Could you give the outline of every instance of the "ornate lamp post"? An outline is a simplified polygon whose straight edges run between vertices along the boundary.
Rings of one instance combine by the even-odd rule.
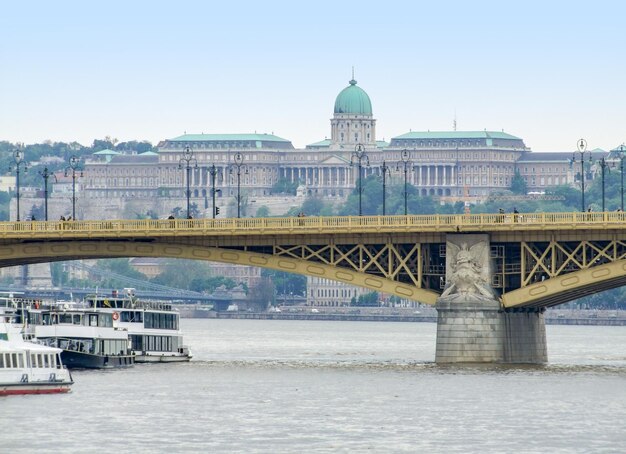
[[[626,150],[626,146],[623,144],[618,147],[620,154],[620,161],[621,183],[621,208],[620,208],[623,213],[624,210],[624,161],[626,157],[625,154]]]
[[[16,208],[17,210],[16,215],[16,219],[19,223],[20,219],[20,167],[23,166],[26,173],[27,169],[27,165],[24,159],[24,152],[21,148],[21,146],[17,146],[19,147],[14,151],[13,156],[15,164],[16,178]]]
[[[366,153],[362,144],[357,144],[354,151],[351,156],[351,161],[350,165],[353,166],[356,161],[358,168],[358,183],[359,205],[359,216],[362,216],[362,172],[363,160],[365,163],[365,165],[369,167],[369,159]]]
[[[56,175],[52,172],[51,173],[46,166],[43,171],[38,171],[39,175],[43,177],[44,183],[44,206],[45,220],[48,221],[48,180],[51,175],[56,179]]]
[[[221,190],[216,188],[216,180],[218,175],[221,177],[222,174],[220,169],[219,169],[213,164],[208,171],[211,178],[211,184],[212,206],[212,218],[215,219],[217,214],[219,214],[219,207],[216,206],[216,193]]]
[[[64,173],[67,178],[71,172],[72,180],[72,219],[76,221],[75,205],[76,207],[76,182],[78,167],[80,163],[80,158],[74,155],[69,158],[69,167],[66,168]],[[83,173],[81,169],[78,176],[83,178]]]
[[[382,179],[383,196],[382,213],[383,216],[387,215],[386,214],[386,177],[388,173],[390,175],[391,170],[390,169],[386,164],[384,159],[381,167]]]
[[[192,166],[191,163],[194,162],[193,168],[197,168],[197,160],[193,156],[193,152],[189,146],[186,146],[184,150],[178,166],[179,170],[186,169],[186,203],[187,219],[191,219],[190,206],[190,193],[191,195],[190,186],[191,170]]]
[[[231,166],[228,173],[233,174],[233,165],[236,169],[237,181],[237,218],[241,218],[241,186],[240,184],[242,168],[244,169],[245,174],[249,174],[248,173],[247,165],[243,164],[244,158],[243,153],[237,152],[233,158],[234,162]]]
[[[599,164],[601,168],[602,193],[602,212],[605,212],[605,171],[609,165],[604,156],[599,160]],[[607,170],[610,172],[610,169]]]
[[[411,163],[410,158],[410,154],[405,148],[401,154],[401,160],[397,163],[396,170],[400,170],[401,165],[404,173],[404,215],[406,216],[408,213],[408,185],[407,181],[408,173]]]
[[[589,153],[588,162],[591,163],[592,159],[591,152],[586,150],[587,146],[586,140],[581,138],[577,144],[578,150],[574,152],[571,162],[572,165],[577,162],[576,157],[576,152],[580,153],[580,160],[581,168],[580,172],[581,184],[582,196],[581,211],[584,212],[585,210],[585,168],[584,170],[585,153]]]

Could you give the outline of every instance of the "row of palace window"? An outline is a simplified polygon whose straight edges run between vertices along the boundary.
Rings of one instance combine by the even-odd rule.
[[[566,169],[568,168],[561,166],[563,167],[553,167],[555,168],[549,167],[540,167],[540,173],[548,173],[553,174],[557,173],[566,174],[568,170]],[[536,173],[536,169],[535,167],[531,167],[530,169],[530,173]],[[524,167],[524,173],[529,173],[529,169],[528,167]]]
[[[545,186],[562,185],[567,184],[567,178],[564,176],[558,177],[560,176],[554,176],[554,180],[552,176],[546,177],[539,177],[539,186]],[[530,186],[537,186],[536,180],[537,182],[536,177],[530,177]],[[523,177],[527,184],[529,183],[528,177]]]
[[[331,288],[329,289],[312,289],[310,292],[311,297],[326,298],[349,298],[358,296],[356,289],[346,288]]]

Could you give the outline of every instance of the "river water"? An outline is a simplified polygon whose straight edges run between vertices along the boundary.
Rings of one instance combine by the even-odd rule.
[[[182,319],[186,342],[191,345],[195,358],[187,364],[137,365],[133,369],[113,371],[75,371],[73,391],[67,395],[10,397],[0,399],[0,453],[168,452],[247,453],[399,453],[403,452],[480,453],[622,453],[626,451],[626,327],[548,326],[549,366],[438,366],[434,364],[436,324],[428,323]]]

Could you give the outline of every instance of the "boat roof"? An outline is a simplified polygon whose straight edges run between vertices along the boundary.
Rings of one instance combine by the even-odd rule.
[[[53,353],[57,354],[63,351],[59,348],[51,347],[44,345],[25,341],[15,340],[0,340],[0,352],[4,353],[9,352],[19,352],[28,351],[34,353]]]

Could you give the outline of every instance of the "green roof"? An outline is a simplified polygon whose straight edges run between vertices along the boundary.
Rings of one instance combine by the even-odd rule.
[[[483,139],[481,138],[490,139],[498,139],[521,140],[521,138],[503,132],[493,131],[416,131],[414,132],[409,132],[399,136],[394,137],[393,139]]]
[[[331,140],[329,139],[324,139],[324,140],[307,145],[307,147],[317,147],[315,148],[329,147],[331,143]]]
[[[217,141],[221,142],[230,141],[261,141],[284,142],[291,142],[287,140],[271,134],[258,134],[186,134],[169,140],[172,141],[193,142],[204,141]]]
[[[120,155],[121,153],[117,151],[109,149],[106,149],[93,153],[93,155]]]
[[[140,153],[139,156],[153,156],[158,155],[158,153],[151,151],[145,151],[147,152]]]
[[[372,115],[372,108],[370,99],[366,92],[355,85],[358,83],[353,79],[349,81],[350,85],[342,90],[337,97],[334,106],[334,113],[354,114],[365,115]]]
[[[381,140],[377,140],[376,143],[377,148],[385,148],[389,146],[389,143],[385,141]]]

